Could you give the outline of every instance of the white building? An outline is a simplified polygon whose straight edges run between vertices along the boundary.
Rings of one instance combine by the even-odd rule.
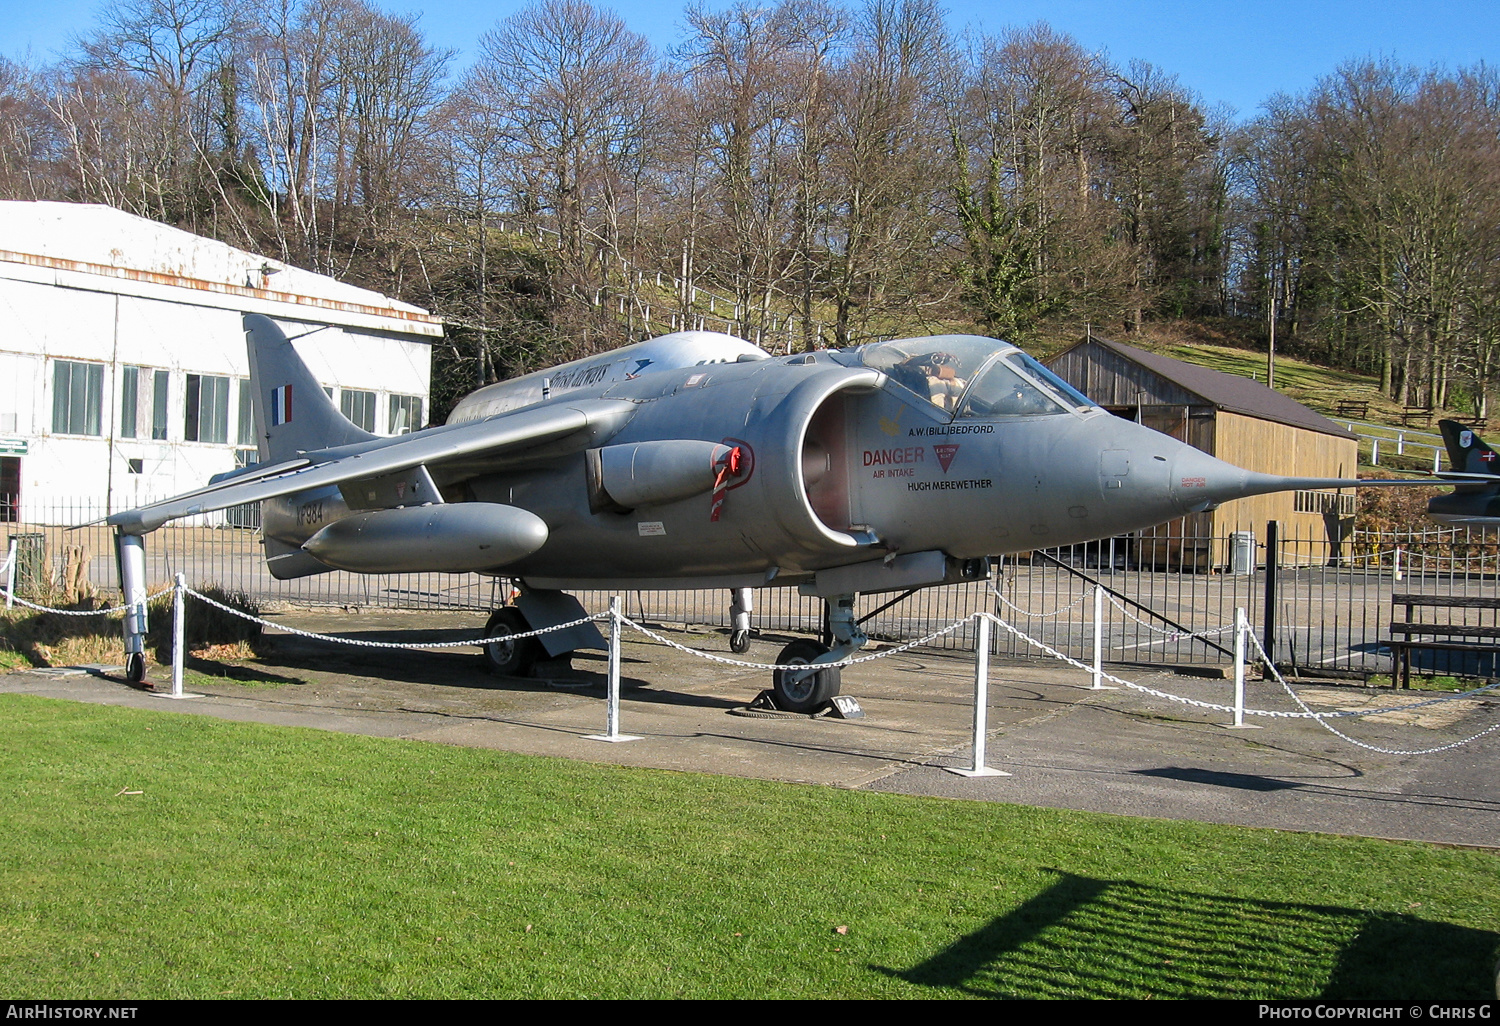
[[[212,475],[255,460],[242,313],[272,316],[286,331],[313,372],[354,423],[382,435],[422,427],[429,405],[430,343],[443,334],[440,320],[415,306],[104,206],[0,200],[0,520],[52,518],[60,503],[90,500],[99,515],[202,486]]]

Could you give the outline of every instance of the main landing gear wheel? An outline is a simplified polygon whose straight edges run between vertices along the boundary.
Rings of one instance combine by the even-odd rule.
[[[803,713],[812,712],[838,694],[841,686],[841,668],[827,668],[812,673],[778,668],[773,674],[773,690],[777,706],[785,711]],[[800,639],[786,646],[778,656],[776,663],[805,665],[829,651],[828,647],[812,640]]]
[[[146,672],[144,653],[128,653],[125,665],[125,675],[127,682],[133,685],[139,685],[145,682]]]
[[[485,637],[499,639],[483,646],[484,659],[489,670],[497,675],[517,677],[529,676],[541,653],[541,647],[536,637],[508,639],[508,635],[528,633],[531,629],[521,613],[516,607],[504,607],[491,614],[485,629]]]
[[[731,632],[729,646],[731,651],[736,654],[743,654],[749,650],[750,646],[750,632],[747,630],[735,630]]]

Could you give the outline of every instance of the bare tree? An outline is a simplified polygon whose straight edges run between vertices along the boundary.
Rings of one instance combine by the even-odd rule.
[[[851,50],[835,78],[836,140],[828,225],[825,236],[826,286],[835,308],[835,342],[841,346],[852,344],[870,324],[918,326],[920,308],[944,303],[950,291],[943,281],[948,262],[955,256],[943,242],[949,230],[941,214],[942,116],[937,101],[942,70],[956,59],[937,6],[929,0],[869,0],[855,26]]]
[[[0,196],[10,199],[55,199],[63,196],[55,172],[56,148],[57,142],[55,124],[48,111],[42,75],[25,65],[0,58]]]
[[[1220,243],[1213,213],[1221,204],[1216,191],[1226,187],[1215,161],[1219,141],[1207,131],[1207,120],[1195,99],[1189,96],[1175,78],[1146,63],[1136,61],[1115,82],[1120,114],[1112,126],[1111,160],[1118,205],[1133,252],[1134,265],[1130,293],[1130,323],[1139,332],[1146,311],[1154,306],[1175,318],[1200,311],[1204,277],[1217,281],[1217,253]]]
[[[950,89],[948,112],[958,222],[966,244],[966,295],[988,325],[998,331],[1024,338],[1045,318],[1118,309],[1129,257],[1112,235],[1116,213],[1096,198],[1108,181],[1107,134],[1114,111],[1109,67],[1100,55],[1086,53],[1075,41],[1041,24],[983,44],[972,73]]]
[[[629,31],[618,17],[578,0],[542,0],[509,17],[483,38],[469,93],[502,139],[511,182],[513,211],[531,213],[557,233],[560,289],[582,306],[597,310],[603,302],[612,259],[618,267],[622,209],[647,158],[644,142],[655,116],[653,54],[645,38]],[[599,314],[591,316],[601,329],[614,324]]]
[[[151,97],[149,125],[125,120],[158,137],[160,186],[155,205],[162,219],[190,222],[198,200],[211,186],[207,179],[214,171],[203,155],[234,144],[239,134],[232,86],[229,95],[230,115],[218,118],[221,139],[210,139],[214,103],[226,100],[222,76],[229,69],[228,53],[240,20],[233,0],[121,0],[103,11],[97,31],[78,40],[80,72],[112,76],[137,75],[139,94]],[[147,108],[135,103],[131,113],[139,117]]]

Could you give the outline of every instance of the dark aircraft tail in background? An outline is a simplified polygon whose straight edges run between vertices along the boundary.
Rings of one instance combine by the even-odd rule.
[[[1457,485],[1453,493],[1434,496],[1429,500],[1428,512],[1435,520],[1456,525],[1485,526],[1500,526],[1500,454],[1483,441],[1474,430],[1458,422],[1443,419],[1439,426],[1449,457],[1452,470],[1438,476]]]

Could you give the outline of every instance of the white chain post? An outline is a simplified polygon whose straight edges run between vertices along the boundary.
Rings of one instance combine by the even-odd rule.
[[[175,575],[173,589],[172,685],[169,693],[158,694],[154,697],[173,699],[190,699],[206,697],[201,694],[193,693],[185,693],[183,689],[185,656],[185,599],[188,592],[183,574],[179,572]]]
[[[182,573],[176,573],[175,578],[175,586],[173,590],[172,697],[181,699],[183,692],[184,636],[184,597],[185,581]]]
[[[985,764],[986,753],[988,665],[989,661],[991,630],[990,618],[985,613],[977,613],[978,625],[975,668],[975,694],[973,715],[972,764],[970,768],[945,767],[949,772],[966,777],[997,776],[1011,776],[1008,772],[988,768]]]
[[[6,567],[6,609],[13,608],[16,570],[16,560],[18,544],[17,540],[10,539]]]
[[[626,735],[619,733],[620,654],[622,634],[620,600],[617,595],[610,600],[610,627],[606,709],[607,725],[606,733],[602,735],[586,735],[585,739],[609,742],[621,742],[639,740],[640,736]]]
[[[1118,688],[1103,683],[1102,659],[1103,643],[1103,619],[1104,593],[1102,587],[1096,584],[1094,588],[1093,601],[1093,658],[1091,690],[1117,690]]]
[[[1229,729],[1259,729],[1259,725],[1246,724],[1244,720],[1245,693],[1246,639],[1248,623],[1244,607],[1236,607],[1235,614],[1234,667],[1234,700],[1233,721]]]

